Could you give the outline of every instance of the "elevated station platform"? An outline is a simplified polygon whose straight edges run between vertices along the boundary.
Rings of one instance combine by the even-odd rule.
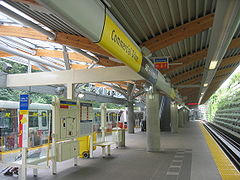
[[[58,165],[58,174],[55,176],[51,174],[50,170],[39,169],[39,175],[37,179],[42,179],[46,180],[55,179],[67,179],[72,180],[76,179],[93,180],[118,179],[131,180],[135,179],[144,180],[158,180],[156,179],[173,180],[217,180],[222,179],[215,164],[200,128],[200,123],[197,121],[191,121],[187,123],[185,128],[180,128],[179,133],[161,132],[161,152],[154,153],[146,151],[146,133],[142,132],[138,132],[134,134],[126,134],[126,148],[113,149],[111,157],[102,158],[100,150],[95,152],[94,153],[94,159],[78,159],[78,167],[73,167],[72,160],[63,162]],[[0,176],[0,179],[16,179],[16,177]],[[27,179],[34,179],[30,170]]]
[[[192,0],[173,1],[167,0],[128,1],[124,0],[70,0],[66,1],[46,0],[0,0],[0,100],[17,102],[0,102],[0,172],[0,179],[17,179],[14,173],[19,174],[18,180],[34,179],[55,180],[81,179],[86,180],[118,179],[125,180],[153,180],[157,179],[172,180],[232,180],[240,180],[240,174],[233,164],[240,170],[240,141],[236,143],[226,137],[234,146],[229,149],[237,149],[231,157],[236,161],[231,162],[213,139],[224,139],[217,135],[210,136],[211,128],[205,129],[201,122],[188,120],[204,118],[231,131],[240,132],[239,87],[235,80],[228,86],[230,99],[220,92],[221,101],[216,100],[217,95],[212,96],[240,65],[240,0],[210,0],[206,1]],[[114,144],[125,144],[125,130],[119,131],[118,127],[125,129],[130,133],[126,135],[126,148],[116,148]],[[202,116],[198,108],[204,104],[210,115]],[[2,177],[2,166],[13,166],[18,168],[8,169]],[[135,125],[144,129],[147,133],[138,131],[133,135]],[[110,154],[110,144],[112,149],[112,155],[104,158],[105,150]],[[106,140],[105,135],[109,132],[113,132],[110,140]],[[216,106],[208,107],[213,102],[220,103]],[[91,159],[77,159],[80,157],[91,157]],[[97,140],[101,131],[101,142]],[[224,147],[230,147],[228,141]],[[224,103],[227,98],[231,103]],[[28,170],[32,167],[34,172]],[[228,134],[222,130],[222,134]],[[50,165],[45,162],[51,161]]]

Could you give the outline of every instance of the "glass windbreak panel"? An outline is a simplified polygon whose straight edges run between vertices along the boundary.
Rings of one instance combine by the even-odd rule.
[[[112,116],[112,126],[113,128],[117,126],[117,113],[113,113]]]
[[[94,116],[93,130],[95,132],[100,132],[101,130],[100,131],[101,120],[101,116],[100,112],[97,112],[94,114],[95,118]]]
[[[107,120],[106,127],[107,129],[106,130],[107,132],[111,132],[112,130],[112,112],[108,112],[110,113],[107,113]]]
[[[18,125],[17,110],[15,109],[0,109],[0,151],[3,151],[1,152],[12,150],[17,148],[18,146]]]
[[[107,113],[106,116],[106,122],[109,122],[109,113]]]
[[[30,111],[29,114],[29,128],[38,128],[38,112],[36,111]]]
[[[42,125],[43,127],[47,127],[48,123],[48,120],[47,111],[43,111],[42,113],[41,111]]]
[[[40,145],[48,143],[48,138],[49,140],[49,141],[51,140],[47,137],[49,136],[49,122],[50,124],[52,123],[48,121],[50,120],[50,111],[46,110],[42,110],[39,112],[41,121],[41,126],[38,131],[38,133],[40,137]]]
[[[49,140],[51,139],[47,137],[49,136],[49,128],[48,124],[50,111],[46,110],[31,110],[29,113],[29,143],[31,147],[34,147],[46,144],[47,142],[48,144],[48,138]]]

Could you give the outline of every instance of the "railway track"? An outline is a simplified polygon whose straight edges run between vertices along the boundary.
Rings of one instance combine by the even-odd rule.
[[[204,126],[211,135],[216,141],[222,149],[232,162],[238,170],[239,172],[240,170],[240,139],[219,128],[215,126],[211,123],[204,123]]]

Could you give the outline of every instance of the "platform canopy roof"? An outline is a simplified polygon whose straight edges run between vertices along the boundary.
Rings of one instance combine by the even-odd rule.
[[[217,2],[216,0],[117,0],[104,0],[102,1],[137,44],[141,47],[146,47],[149,51],[149,57],[169,57],[170,68],[159,72],[169,78],[174,87],[179,91],[185,102],[198,102],[205,103],[210,97],[231,74],[238,66],[240,62],[240,25],[235,29],[228,46],[221,59],[222,59],[213,73],[207,67],[209,62],[211,43],[217,43],[217,39],[211,38],[213,30],[215,33],[218,29],[212,30]],[[60,67],[65,67],[63,55],[63,45],[67,46],[70,61],[72,69],[81,69],[89,67],[92,63],[96,64],[95,68],[118,66],[125,66],[121,61],[113,57],[107,52],[97,45],[93,43],[85,37],[77,30],[34,0],[3,0],[0,4],[5,7],[8,5],[25,14],[32,21],[50,31],[55,32],[56,36],[55,40],[50,40],[47,36],[31,28],[20,23],[8,16],[1,14],[0,21],[2,24],[0,27],[0,44],[6,43],[10,46],[9,42],[19,42],[11,46],[12,47],[32,55],[41,57],[46,61]],[[27,64],[27,60],[4,52],[0,52],[0,56],[19,62]],[[56,68],[39,63],[33,63],[33,68],[45,70],[56,70]],[[134,81],[130,82],[114,82],[125,88],[128,83],[135,83],[140,89],[145,81]],[[74,48],[80,49],[99,61],[95,62],[78,52]],[[206,83],[209,73],[213,74],[211,79]],[[204,84],[208,87],[204,89]],[[219,47],[218,51],[222,51]],[[18,12],[13,9],[9,9]]]

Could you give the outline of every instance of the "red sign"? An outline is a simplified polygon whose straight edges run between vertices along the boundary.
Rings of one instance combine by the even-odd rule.
[[[186,105],[199,105],[199,103],[186,103]]]
[[[67,105],[60,105],[60,108],[67,109],[68,109],[69,106]]]
[[[18,135],[18,139],[19,147],[22,147],[22,143],[23,133],[22,135],[23,131],[23,125],[21,121],[23,119],[23,115],[21,114],[20,113],[19,120],[19,126]]]
[[[169,67],[168,58],[166,57],[162,58],[155,58],[154,60],[154,64],[156,69],[168,69]]]

